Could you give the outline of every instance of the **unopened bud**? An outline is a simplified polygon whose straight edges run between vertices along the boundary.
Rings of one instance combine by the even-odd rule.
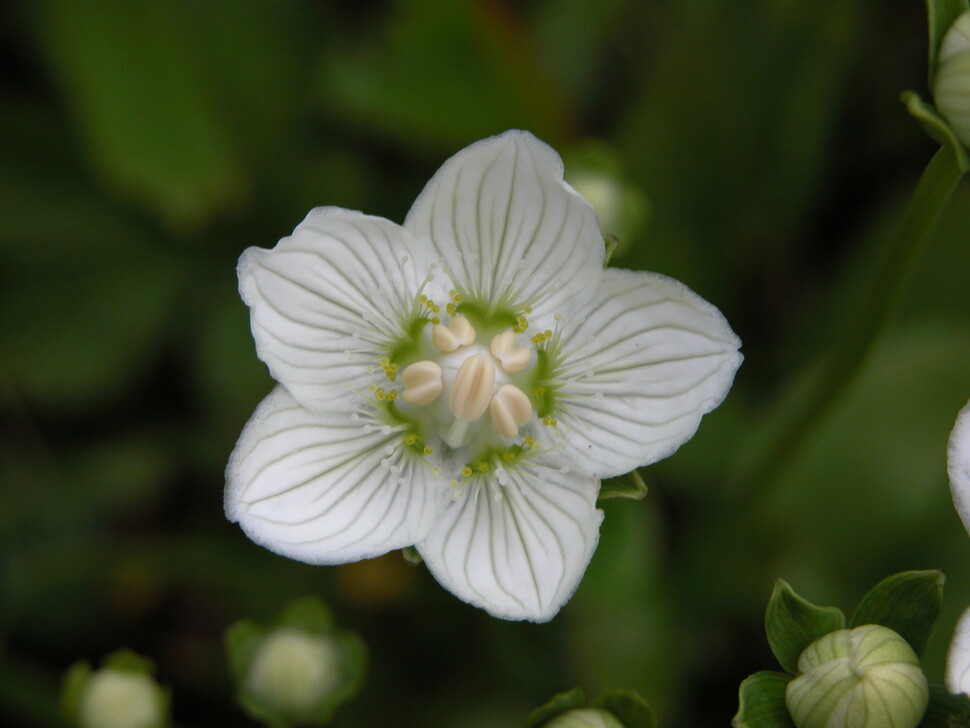
[[[959,16],[944,36],[939,52],[933,91],[937,108],[942,116],[947,120],[953,132],[963,145],[970,147],[970,10]]]
[[[569,710],[557,716],[542,727],[544,728],[624,728],[623,724],[609,711],[597,708],[583,708]]]
[[[256,651],[246,679],[246,686],[249,692],[264,702],[285,713],[301,713],[312,709],[331,692],[340,680],[339,656],[335,647],[328,637],[305,633],[292,629],[280,629],[267,635]]]
[[[807,647],[798,659],[798,669],[801,674],[789,683],[786,690],[786,705],[797,728],[829,728],[834,725],[843,728],[915,728],[922,718],[928,703],[928,685],[916,655],[908,643],[894,631],[879,625],[864,625],[851,630],[843,629],[827,634]]]

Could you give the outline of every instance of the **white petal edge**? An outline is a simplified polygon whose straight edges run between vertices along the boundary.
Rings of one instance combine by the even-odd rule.
[[[416,545],[430,571],[440,584],[463,600],[502,619],[544,622],[552,619],[577,588],[598,541],[602,512],[594,507],[600,484],[597,480],[526,461],[509,472],[509,481],[503,485],[492,477],[468,485],[461,497],[450,505],[428,536]]]
[[[559,434],[568,445],[562,454],[584,472],[597,478],[621,474],[669,456],[695,433],[702,417],[719,405],[728,392],[741,361],[740,341],[719,311],[676,280],[654,273],[607,269],[586,316],[577,326],[565,328],[562,343],[564,365],[558,370],[563,386],[556,396],[562,407],[556,414]],[[549,428],[542,428],[544,437],[549,438]]]
[[[945,682],[949,691],[954,694],[965,693],[970,694],[970,607],[962,613],[957,623],[949,648],[946,664]]]
[[[297,226],[292,235],[281,240],[274,249],[249,248],[241,256],[238,267],[240,293],[251,310],[251,326],[259,357],[267,364],[274,379],[283,384],[303,405],[318,412],[372,382],[367,369],[376,365],[390,343],[403,334],[404,316],[432,267],[431,249],[416,242],[399,226],[384,219],[338,208],[316,208]]]
[[[418,196],[403,225],[419,240],[431,242],[457,286],[486,303],[522,304],[531,300],[534,320],[543,327],[554,313],[562,313],[588,300],[603,267],[605,248],[595,211],[590,204],[563,180],[563,164],[556,151],[526,131],[512,130],[470,145],[446,161]]]
[[[226,469],[225,511],[229,520],[237,522],[254,542],[279,554],[308,563],[337,564],[368,558],[413,544],[426,535],[448,502],[449,488],[431,475],[428,466],[415,462],[400,475],[390,467],[405,463],[394,449],[401,442],[401,434],[374,426],[367,428],[344,413],[315,413],[303,407],[280,385],[263,400],[244,429]]]
[[[951,434],[948,445],[947,464],[952,498],[956,509],[965,527],[970,533],[970,402],[960,411]]]

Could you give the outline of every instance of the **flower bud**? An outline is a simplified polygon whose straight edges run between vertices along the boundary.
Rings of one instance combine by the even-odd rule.
[[[960,15],[944,36],[938,55],[936,73],[933,90],[937,108],[949,124],[956,137],[966,146],[970,147],[970,10]]]
[[[65,677],[63,710],[78,728],[164,728],[169,725],[169,694],[153,680],[151,662],[126,650],[121,650],[106,658],[103,668],[93,671],[88,663],[78,663],[71,668]]]
[[[282,712],[300,714],[313,709],[340,681],[339,656],[333,641],[324,636],[310,634],[291,629],[279,629],[269,634],[258,647],[246,677],[246,687],[253,696]]]
[[[786,690],[786,705],[797,728],[885,728],[914,728],[920,722],[928,703],[928,684],[920,668],[918,658],[908,643],[894,631],[878,625],[864,625],[851,630],[843,629],[827,634],[807,647],[798,658],[798,669],[801,674],[789,683]]]
[[[566,711],[545,724],[542,728],[625,728],[623,724],[609,711],[597,708],[580,708]]]

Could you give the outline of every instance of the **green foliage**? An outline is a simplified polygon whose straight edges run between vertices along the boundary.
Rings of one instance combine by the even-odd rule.
[[[768,671],[761,671],[750,676],[743,681],[739,690],[739,708],[731,723],[734,728],[795,728],[785,701],[786,688],[791,679],[791,675]]]
[[[889,628],[907,640],[917,655],[922,655],[941,608],[945,574],[936,570],[910,571],[892,575],[877,584],[865,595],[853,614],[849,626],[854,627],[867,624],[881,625]]]
[[[765,613],[765,628],[769,644],[774,655],[783,668],[792,675],[798,674],[798,659],[805,648],[822,636],[845,626],[845,617],[837,607],[819,607],[798,596],[785,581],[780,579],[776,582]]]
[[[646,701],[635,692],[631,690],[615,690],[590,703],[592,707],[605,709],[618,718],[625,728],[656,728],[656,719],[654,711]]]

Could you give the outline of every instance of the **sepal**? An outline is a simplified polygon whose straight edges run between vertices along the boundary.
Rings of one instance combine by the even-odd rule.
[[[863,598],[852,617],[850,626],[855,627],[868,624],[880,625],[891,629],[905,639],[917,655],[922,655],[941,608],[945,574],[940,570],[905,571],[889,576],[872,588]]]
[[[655,728],[656,724],[655,713],[649,704],[634,691],[625,689],[613,690],[594,701],[587,701],[583,690],[577,687],[565,692],[557,694],[544,705],[532,711],[526,720],[523,728],[577,728],[591,726],[606,728]]]
[[[796,728],[787,709],[785,696],[787,686],[792,679],[790,675],[772,671],[761,671],[750,676],[743,681],[739,689],[739,710],[732,720],[732,728]]]
[[[334,711],[358,692],[363,679],[366,663],[366,646],[356,634],[335,631],[331,614],[323,603],[313,597],[292,601],[272,625],[263,626],[246,619],[234,623],[226,632],[225,641],[229,662],[237,684],[237,700],[247,714],[271,728],[289,728],[296,725],[322,725],[328,722]]]
[[[623,475],[605,479],[601,483],[598,499],[602,500],[614,498],[622,498],[636,500],[641,500],[647,495],[648,487],[637,469]]]
[[[922,100],[918,93],[912,91],[906,91],[901,94],[901,100],[906,107],[908,112],[918,121],[924,130],[930,137],[950,151],[956,161],[958,168],[963,172],[970,171],[970,155],[956,136],[950,126],[936,110],[933,106]]]
[[[570,710],[583,707],[586,703],[585,693],[582,688],[576,687],[570,690],[554,695],[548,702],[532,711],[524,723],[523,728],[539,728],[557,716]]]
[[[970,699],[964,694],[951,694],[945,688],[938,686],[930,686],[929,691],[929,702],[925,713],[917,728],[970,728]]]
[[[819,607],[798,596],[786,581],[779,579],[776,583],[767,607],[765,617],[765,627],[769,644],[773,653],[785,671],[793,675],[798,674],[798,659],[802,652],[811,644],[821,637],[845,626],[845,617],[837,607]]]

